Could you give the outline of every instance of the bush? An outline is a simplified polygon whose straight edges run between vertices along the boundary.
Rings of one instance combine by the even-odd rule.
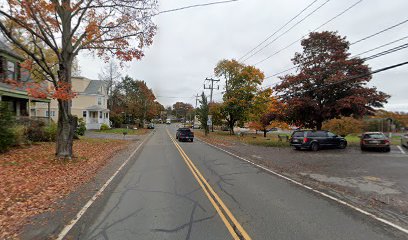
[[[53,122],[47,125],[45,122],[38,120],[31,120],[27,126],[26,127],[26,131],[27,139],[32,142],[47,142],[54,141],[56,140],[57,130],[57,124]]]
[[[109,130],[109,126],[107,124],[103,123],[100,128],[100,130],[104,131],[105,130]]]
[[[27,128],[23,125],[18,125],[13,128],[12,129],[14,136],[14,140],[13,145],[16,146],[21,146],[29,143],[29,142],[26,136],[27,134]]]
[[[29,141],[36,142],[43,142],[48,141],[48,139],[46,135],[44,130],[45,124],[44,122],[37,120],[32,120],[28,123],[27,128],[27,138]]]
[[[346,136],[352,133],[361,133],[363,129],[363,125],[364,125],[362,120],[359,120],[352,117],[343,117],[339,119],[332,119],[328,121],[324,122],[324,123],[322,127],[323,129],[328,130],[337,134],[341,136]]]
[[[78,120],[78,124],[77,128],[75,132],[75,135],[82,136],[85,134],[86,128],[86,124],[83,118],[79,118]]]
[[[57,129],[57,124],[53,122],[43,128],[45,138],[47,138],[49,142],[50,141],[52,142],[56,141]]]
[[[4,152],[8,150],[11,145],[13,145],[14,141],[14,134],[12,128],[13,127],[15,122],[13,117],[6,104],[0,102],[0,152]]]

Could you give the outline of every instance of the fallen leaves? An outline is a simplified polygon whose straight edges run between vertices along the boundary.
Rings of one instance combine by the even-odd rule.
[[[74,142],[74,152],[76,156],[73,161],[67,162],[60,162],[55,159],[55,143],[42,143],[19,149],[14,149],[6,153],[0,155],[0,239],[9,238],[16,238],[18,233],[18,229],[26,223],[27,218],[52,209],[53,205],[58,199],[62,198],[79,186],[91,180],[100,169],[109,162],[113,154],[127,146],[130,142],[118,140],[105,140],[84,139]]]

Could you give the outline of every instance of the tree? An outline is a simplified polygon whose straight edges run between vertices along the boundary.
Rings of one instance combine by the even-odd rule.
[[[101,72],[98,76],[100,80],[104,81],[106,86],[108,97],[108,102],[107,100],[108,108],[111,109],[112,105],[113,87],[114,89],[115,82],[117,82],[121,77],[122,76],[119,70],[119,66],[114,62],[116,61],[110,60],[107,65],[103,68]]]
[[[222,113],[223,103],[212,102],[208,104],[209,106],[209,113],[212,117],[212,128],[215,124],[215,126],[219,126],[223,124],[223,120],[224,120]],[[212,130],[213,132],[213,129]]]
[[[152,90],[148,88],[146,82],[138,80],[135,80],[129,76],[125,76],[122,80],[122,82],[118,83],[114,90],[113,90],[115,98],[113,100],[114,106],[112,110],[116,112],[122,113],[123,112],[127,114],[131,123],[135,123],[136,119],[140,120],[140,125],[143,126],[144,122],[152,118],[156,115],[155,109],[156,105],[155,100],[156,98]],[[119,103],[117,106],[115,102]],[[115,109],[116,105],[118,109]]]
[[[282,82],[275,88],[277,92],[281,94],[282,99],[287,106],[286,116],[287,120],[297,125],[312,128],[321,129],[323,122],[340,116],[352,116],[359,117],[364,115],[373,113],[373,107],[382,107],[389,97],[386,93],[380,92],[374,87],[367,87],[366,84],[371,80],[370,69],[364,62],[364,60],[357,57],[351,58],[348,52],[350,44],[345,38],[340,36],[335,32],[324,31],[310,33],[307,39],[302,40],[301,44],[303,48],[303,53],[296,53],[292,61],[297,67],[298,73],[287,75],[281,78]],[[344,80],[352,77],[356,77],[351,80]]]
[[[179,115],[180,116],[184,118],[185,121],[187,116],[187,115],[192,113],[193,109],[194,109],[192,105],[188,103],[179,102],[175,102],[177,103],[173,104],[173,109],[174,115],[175,115],[177,119]]]
[[[275,121],[275,126],[281,117],[283,106],[276,98],[272,96],[272,88],[268,88],[263,90],[259,90],[254,98],[253,103],[251,107],[249,118],[250,122],[250,128],[254,128],[256,130],[261,130],[265,137],[268,130],[271,126],[272,121]]]
[[[71,81],[73,61],[80,51],[87,50],[95,52],[97,56],[107,60],[113,55],[120,61],[130,61],[134,59],[140,59],[143,55],[143,48],[152,44],[152,40],[157,28],[151,19],[155,12],[157,4],[157,0],[136,0],[132,1],[124,0],[46,0],[26,1],[4,0],[0,9],[0,29],[4,36],[29,56],[27,63],[34,63],[40,67],[45,80],[51,81],[57,91],[63,87],[67,96],[56,97],[59,107],[56,155],[61,158],[71,158],[74,132],[77,121],[71,114],[71,105],[72,97]],[[49,50],[56,58],[57,62],[49,61],[46,55]]]
[[[331,131],[341,136],[346,136],[352,133],[360,133],[363,129],[364,124],[362,120],[356,119],[352,117],[342,117],[340,118],[332,119],[327,121],[323,123],[323,129]]]
[[[204,93],[203,91],[201,95],[201,100],[199,101],[201,105],[200,106],[197,110],[197,114],[198,118],[201,123],[201,125],[205,132],[206,137],[207,136],[209,132],[209,127],[207,124],[208,119],[209,109],[207,98]]]
[[[264,78],[264,74],[258,69],[252,66],[245,65],[234,60],[222,60],[217,65],[214,70],[216,76],[224,78],[226,83],[225,88],[226,91],[223,97],[224,102],[222,112],[227,121],[230,130],[230,134],[234,134],[233,128],[237,122],[243,122],[247,120],[251,109],[252,102]]]

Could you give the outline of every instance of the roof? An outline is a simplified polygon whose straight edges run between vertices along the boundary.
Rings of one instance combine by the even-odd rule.
[[[0,39],[0,52],[3,52],[16,58],[17,58],[22,61],[23,59],[24,61],[24,58],[16,53],[8,46],[2,41]]]
[[[105,84],[105,82],[100,80],[91,80],[89,84],[85,90],[84,93],[89,94],[104,94],[101,91],[101,86],[102,88]]]
[[[26,88],[25,88],[22,86],[17,86],[9,84],[2,82],[0,82],[0,88],[3,89],[11,91],[16,91],[25,92],[23,93],[27,94]]]
[[[5,83],[0,82],[0,95],[23,99],[30,99],[31,101],[40,102],[50,102],[50,99],[47,98],[47,99],[36,98],[29,96],[27,92],[24,88],[18,87],[13,86]]]

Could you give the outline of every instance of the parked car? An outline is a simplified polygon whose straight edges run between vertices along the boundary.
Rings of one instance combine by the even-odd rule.
[[[381,132],[366,132],[362,134],[360,142],[360,146],[362,151],[370,149],[379,149],[388,152],[390,151],[390,141],[387,136],[386,136]]]
[[[189,141],[193,142],[194,138],[194,133],[189,129],[191,128],[179,128],[176,133],[176,139],[178,139],[180,141]]]
[[[171,124],[171,119],[166,119],[166,124]]]
[[[201,125],[199,124],[194,124],[193,127],[193,129],[201,129]]]
[[[322,148],[327,147],[336,147],[342,149],[347,148],[347,143],[346,139],[328,131],[302,130],[297,130],[292,133],[290,140],[290,145],[297,149],[297,150],[302,149],[309,149],[313,151],[317,151]]]
[[[405,135],[401,137],[401,145],[407,148],[408,148],[408,134],[405,134]]]
[[[153,123],[149,123],[147,127],[149,129],[154,129],[155,127]]]

